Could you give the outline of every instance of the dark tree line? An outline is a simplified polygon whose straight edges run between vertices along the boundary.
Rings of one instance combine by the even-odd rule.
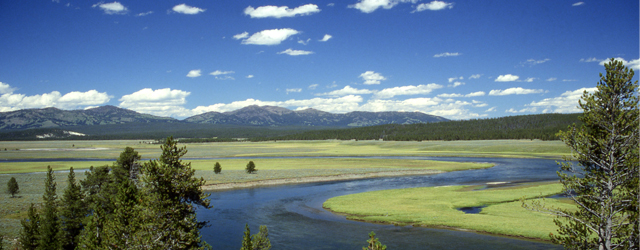
[[[481,140],[516,139],[559,140],[555,133],[573,123],[581,123],[578,119],[579,114],[541,114],[484,119],[479,119],[460,121],[451,121],[422,124],[391,124],[358,128],[309,131],[301,133],[277,137],[268,137],[252,138],[252,141],[281,140],[325,140],[329,139],[348,140],[376,140],[380,139],[393,141],[452,140]]]

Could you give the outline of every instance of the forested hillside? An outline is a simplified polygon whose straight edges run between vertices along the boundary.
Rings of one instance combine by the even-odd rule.
[[[459,121],[452,121],[423,124],[392,124],[357,128],[310,131],[285,136],[253,138],[254,141],[267,140],[318,140],[333,139],[348,140],[352,139],[363,140],[372,140],[379,139],[399,141],[443,140],[481,140],[504,139],[526,139],[557,140],[556,133],[560,130],[566,130],[568,125],[579,122],[578,118],[579,114],[539,114],[535,115],[514,116],[497,118]]]

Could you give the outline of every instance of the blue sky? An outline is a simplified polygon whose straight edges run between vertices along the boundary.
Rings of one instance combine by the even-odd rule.
[[[58,0],[50,1],[0,1],[0,112],[30,108],[55,107],[68,110],[112,105],[154,115],[175,117],[180,119],[210,111],[225,112],[251,105],[273,105],[294,110],[312,108],[335,113],[358,111],[418,111],[451,119],[475,119],[525,114],[578,112],[577,103],[583,91],[593,91],[607,58],[619,58],[636,71],[640,70],[639,49],[639,1],[564,1],[560,0],[504,1],[357,0],[300,2],[296,1],[133,1],[127,0],[99,2]]]

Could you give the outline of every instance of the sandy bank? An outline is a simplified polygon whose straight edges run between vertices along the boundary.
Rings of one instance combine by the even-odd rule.
[[[442,173],[445,171],[435,170],[430,170],[414,170],[392,171],[377,172],[358,174],[344,174],[328,176],[321,176],[301,177],[291,178],[275,179],[252,181],[247,182],[229,183],[211,184],[203,186],[203,190],[209,191],[233,189],[254,187],[293,184],[335,181],[361,179],[396,176],[421,175],[426,175]]]

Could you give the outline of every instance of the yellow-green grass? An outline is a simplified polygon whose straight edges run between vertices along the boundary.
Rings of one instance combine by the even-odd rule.
[[[494,234],[549,240],[549,233],[554,233],[557,228],[553,221],[553,216],[539,212],[532,211],[522,208],[520,198],[526,196],[531,198],[548,196],[561,192],[562,187],[560,183],[541,184],[537,183],[514,187],[494,188],[475,190],[467,186],[446,186],[375,191],[336,197],[327,200],[322,206],[332,211],[347,214],[349,219],[360,220],[369,222],[418,225],[428,227],[440,227],[465,229]],[[575,205],[556,199],[544,199],[547,206],[575,209]],[[467,214],[457,209],[464,207],[477,207],[486,206],[479,214]]]
[[[189,152],[184,157],[195,158],[245,157],[265,156],[269,157],[286,156],[452,156],[485,157],[512,157],[559,158],[570,153],[569,148],[559,141],[519,140],[450,141],[399,142],[387,141],[348,141],[327,140],[323,141],[290,141],[209,143],[180,144],[187,147]],[[118,140],[116,141],[40,141],[18,142],[0,142],[0,159],[31,159],[54,158],[79,158],[116,159],[125,147],[129,146],[134,148],[145,158],[156,158],[161,152],[158,144],[150,144],[135,140]]]

